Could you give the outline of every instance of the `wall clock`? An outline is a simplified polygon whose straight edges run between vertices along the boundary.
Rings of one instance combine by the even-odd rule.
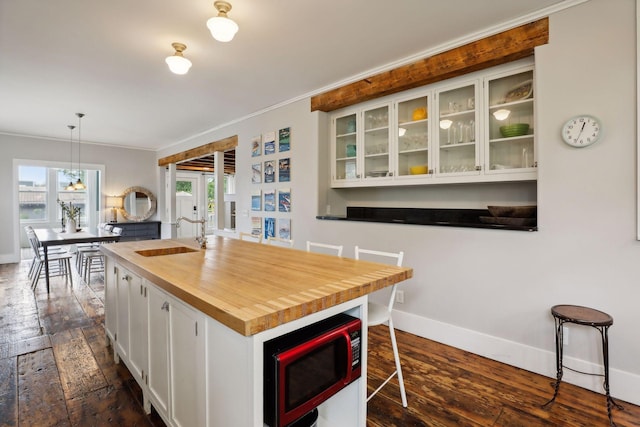
[[[588,115],[579,115],[568,120],[562,127],[562,137],[565,143],[574,147],[585,147],[597,142],[601,134],[602,128],[599,119]]]

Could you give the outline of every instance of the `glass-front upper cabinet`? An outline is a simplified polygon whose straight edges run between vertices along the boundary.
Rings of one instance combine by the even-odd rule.
[[[364,153],[363,157],[364,173],[365,179],[378,178],[390,176],[394,173],[390,168],[390,104],[381,106],[370,108],[362,111],[364,124],[363,141],[363,149]]]
[[[479,174],[478,130],[477,129],[478,117],[476,105],[478,82],[467,83],[467,84],[438,92],[438,154],[436,175],[475,175]]]
[[[534,147],[534,125],[533,71],[532,66],[513,71],[508,74],[504,74],[488,77],[485,89],[488,113],[488,124],[485,138],[488,142],[485,154],[485,165],[486,173],[503,173],[522,172],[533,169],[536,165]]]
[[[429,93],[425,95],[404,100],[399,100],[397,104],[397,142],[396,151],[397,155],[396,160],[396,177],[421,175],[423,177],[432,172],[432,161],[429,154],[429,104],[430,98]]]
[[[334,133],[333,156],[334,163],[332,172],[334,181],[339,181],[354,180],[358,179],[358,170],[357,153],[358,142],[357,133],[358,127],[357,112],[352,112],[335,118],[332,124]]]

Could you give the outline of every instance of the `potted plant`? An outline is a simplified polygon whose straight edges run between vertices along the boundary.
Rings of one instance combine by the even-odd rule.
[[[72,202],[66,203],[57,198],[57,203],[61,206],[62,212],[62,224],[64,229],[68,232],[72,233],[76,232],[78,227],[80,223],[81,207],[78,206],[74,206]],[[65,228],[65,217],[67,221],[67,225]]]

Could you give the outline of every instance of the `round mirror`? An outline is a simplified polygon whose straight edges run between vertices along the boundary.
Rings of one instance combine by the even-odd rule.
[[[122,215],[126,220],[140,222],[148,219],[155,213],[157,204],[155,196],[148,190],[142,187],[135,186],[125,190],[122,196],[123,204]]]

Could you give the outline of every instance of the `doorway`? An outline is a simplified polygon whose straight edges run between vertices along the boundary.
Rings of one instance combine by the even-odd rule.
[[[199,187],[199,178],[181,174],[176,176],[176,214],[177,218],[184,217],[189,219],[196,220],[201,217],[200,212],[202,210],[200,206]],[[177,238],[190,238],[198,235],[198,224],[190,223],[186,221],[182,221],[177,231]]]

